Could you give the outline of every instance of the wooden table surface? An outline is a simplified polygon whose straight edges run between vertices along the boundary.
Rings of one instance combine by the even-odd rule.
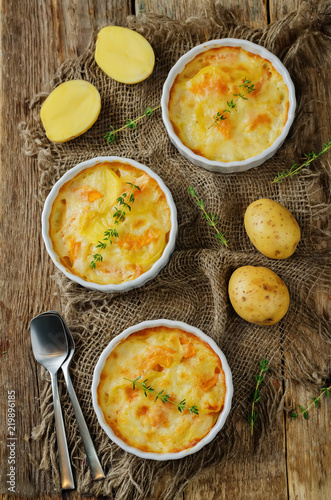
[[[51,474],[37,469],[29,455],[39,461],[40,447],[38,443],[26,443],[31,430],[40,420],[37,371],[30,344],[29,323],[32,317],[43,310],[56,309],[58,304],[55,287],[51,279],[54,268],[42,242],[40,223],[41,208],[36,198],[38,175],[35,159],[24,156],[17,127],[19,122],[29,119],[28,100],[36,93],[47,88],[50,79],[60,64],[68,58],[77,58],[87,46],[92,28],[110,24],[124,25],[127,15],[148,12],[164,14],[177,19],[183,19],[204,12],[207,0],[59,0],[1,0],[1,43],[2,53],[1,76],[1,213],[1,287],[0,308],[2,319],[0,354],[1,392],[1,421],[0,473],[2,498],[7,498],[8,450],[6,446],[7,428],[5,416],[7,412],[7,391],[15,391],[16,403],[16,439],[16,498],[80,498],[76,492],[60,494],[54,493]],[[325,399],[318,411],[311,412],[309,422],[298,420],[294,426],[285,413],[278,413],[278,427],[269,437],[273,444],[273,453],[248,458],[238,456],[223,467],[205,474],[189,486],[183,496],[187,500],[259,500],[266,497],[272,500],[326,500],[331,498],[331,443],[328,413],[331,409],[331,403]],[[258,28],[279,19],[299,6],[300,0],[222,0],[223,5],[232,9],[241,22]],[[288,404],[306,403],[310,394],[298,384],[290,393]],[[156,497],[163,490],[160,483]]]

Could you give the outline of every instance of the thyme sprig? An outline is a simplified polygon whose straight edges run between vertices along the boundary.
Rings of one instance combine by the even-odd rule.
[[[227,119],[226,113],[231,113],[231,110],[236,107],[237,103],[240,99],[249,100],[245,96],[253,91],[257,90],[256,89],[250,80],[246,80],[246,76],[242,85],[238,85],[238,88],[243,88],[243,90],[237,94],[232,95],[238,99],[227,101],[227,105],[228,107],[221,112],[217,112],[215,116],[214,121],[208,129],[209,129],[214,125],[219,126],[219,122]]]
[[[251,428],[251,434],[253,437],[254,426],[258,419],[258,414],[255,408],[255,404],[259,402],[261,398],[261,394],[260,389],[264,384],[264,380],[266,373],[269,369],[268,360],[264,358],[260,363],[260,370],[259,374],[255,376],[256,386],[252,396],[252,406],[250,414],[248,416],[248,420],[250,424]]]
[[[290,417],[294,420],[296,420],[301,414],[306,421],[308,418],[308,412],[312,407],[317,408],[320,400],[325,394],[327,398],[330,398],[331,385],[328,387],[320,388],[321,394],[317,397],[311,397],[309,398],[313,400],[312,403],[305,408],[301,405],[298,405],[301,411],[299,412],[294,412],[290,413]]]
[[[328,142],[323,145],[322,149],[319,153],[311,152],[304,155],[306,159],[299,167],[296,163],[293,163],[290,169],[278,173],[275,177],[272,183],[282,183],[284,179],[288,178],[293,178],[294,176],[299,174],[302,168],[309,166],[311,162],[315,160],[327,152],[331,147],[331,137]]]
[[[99,240],[97,245],[94,246],[100,249],[99,253],[92,254],[92,260],[89,266],[91,269],[95,269],[98,262],[102,262],[103,258],[101,252],[105,250],[108,244],[112,244],[112,240],[119,237],[117,229],[118,224],[125,220],[126,213],[131,210],[131,205],[135,200],[134,193],[136,189],[140,190],[139,186],[129,182],[125,183],[131,186],[131,191],[128,193],[124,193],[116,199],[119,205],[114,207],[115,212],[112,217],[115,219],[113,228],[108,228],[104,233],[104,237],[102,241]]]
[[[105,134],[104,138],[106,138],[109,144],[113,144],[117,139],[118,137],[118,133],[126,128],[135,129],[137,128],[137,122],[144,118],[145,116],[150,117],[154,111],[155,111],[161,107],[160,105],[152,109],[149,105],[144,113],[144,114],[135,119],[127,119],[124,125],[118,129],[115,130],[113,126],[110,125],[110,130]]]
[[[189,185],[188,191],[191,195],[196,201],[197,205],[203,212],[205,219],[206,219],[209,226],[213,227],[216,232],[216,233],[215,237],[223,244],[227,247],[230,240],[226,240],[225,233],[220,232],[217,227],[219,220],[215,214],[209,214],[205,209],[203,199],[199,200],[193,187]]]
[[[179,412],[182,413],[185,409],[189,410],[191,414],[199,415],[199,411],[198,406],[194,405],[190,407],[186,406],[186,399],[184,399],[178,403],[171,400],[169,394],[165,394],[163,389],[157,393],[152,387],[151,385],[147,385],[148,378],[142,382],[138,382],[143,376],[139,376],[134,380],[133,380],[127,378],[123,378],[133,384],[133,390],[135,390],[136,386],[140,388],[144,391],[146,398],[149,392],[150,393],[156,396],[153,402],[155,402],[159,399],[164,403],[168,402],[176,406]]]

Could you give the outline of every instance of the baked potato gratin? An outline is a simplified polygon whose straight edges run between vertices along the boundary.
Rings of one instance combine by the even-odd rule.
[[[115,347],[108,357],[102,370],[97,391],[97,400],[106,421],[116,435],[127,444],[143,451],[158,453],[174,453],[191,448],[207,435],[215,424],[224,405],[226,390],[225,377],[219,357],[209,345],[196,336],[183,330],[164,326],[149,328],[133,333]],[[169,394],[171,402],[179,403],[185,399],[187,407],[198,406],[198,414],[193,414],[187,408],[180,412],[175,404],[155,399],[155,394]],[[148,379],[146,383],[154,389],[154,394],[147,393],[147,398],[143,389],[136,387],[126,379],[133,380],[140,376],[142,381]]]
[[[281,133],[287,120],[289,105],[289,92],[283,78],[268,60],[238,47],[223,46],[202,52],[186,65],[183,71],[176,77],[170,92],[169,105],[169,117],[175,133],[184,144],[196,154],[211,160],[224,162],[241,161],[258,155],[271,145]],[[238,97],[243,90],[244,81],[253,84],[255,89],[243,98]],[[224,117],[215,122],[216,117],[223,114]],[[236,101],[233,108],[230,101]]]
[[[136,278],[150,269],[161,256],[167,244],[171,226],[170,217],[170,210],[164,193],[159,186],[156,180],[145,172],[129,164],[114,161],[101,163],[82,171],[62,186],[53,204],[49,220],[49,233],[54,249],[63,265],[72,273],[87,281],[102,284],[119,284]],[[125,218],[119,222],[116,228],[118,236],[113,237],[102,251],[102,260],[91,266],[93,255],[99,251],[98,244],[105,241],[105,232],[110,229],[114,229],[114,215],[117,208],[121,209],[119,198],[129,201],[131,191],[130,184],[140,187],[134,191],[134,200],[131,204],[130,209],[126,208]]]

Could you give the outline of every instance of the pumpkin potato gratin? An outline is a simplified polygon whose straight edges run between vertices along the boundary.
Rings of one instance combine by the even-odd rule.
[[[219,357],[209,345],[196,336],[181,329],[160,326],[149,328],[131,334],[114,348],[107,359],[101,373],[97,393],[98,404],[102,410],[106,422],[120,439],[129,445],[144,451],[158,453],[174,453],[191,448],[207,435],[215,424],[224,405],[226,390],[225,377]],[[164,403],[159,399],[155,402],[155,394],[148,393],[146,398],[143,390],[137,387],[133,391],[133,385],[124,378],[133,380],[142,375],[141,381],[148,379],[147,384],[152,386],[156,393],[170,394],[170,400],[178,403],[185,399],[187,407],[198,406],[199,415],[193,414],[186,408],[181,414],[176,405],[169,402]]]
[[[145,172],[129,164],[114,161],[101,163],[82,171],[62,186],[53,204],[49,221],[49,233],[54,249],[63,265],[72,273],[88,281],[100,284],[119,284],[136,278],[150,269],[161,256],[167,244],[171,225],[170,218],[170,210],[164,193],[154,179]],[[119,207],[118,198],[124,194],[128,196],[131,191],[128,182],[140,187],[134,193],[134,202],[116,228],[118,233],[102,252],[102,261],[96,263],[95,268],[91,268],[92,257],[98,250],[98,242],[103,241],[105,231],[114,227],[114,220],[115,207]]]
[[[175,133],[184,144],[196,154],[211,160],[224,162],[241,161],[258,155],[271,145],[281,133],[288,117],[289,101],[289,92],[283,78],[268,60],[238,47],[224,46],[208,50],[198,55],[186,65],[183,71],[176,77],[170,92],[169,105],[169,117]],[[241,86],[247,80],[254,85],[254,90],[243,98],[236,97],[242,90]],[[235,107],[224,114],[225,118],[215,123],[216,114],[228,109],[230,100],[237,100]]]

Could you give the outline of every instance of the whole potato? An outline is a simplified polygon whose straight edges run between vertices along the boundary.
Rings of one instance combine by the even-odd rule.
[[[250,204],[247,209],[245,214],[244,221],[246,231],[253,245],[263,254],[268,257],[275,259],[284,259],[290,257],[294,252],[300,240],[301,235],[299,226],[296,220],[289,210],[280,204],[270,199],[260,199]]]
[[[286,286],[279,276],[271,270],[265,267],[245,266],[237,269],[232,275],[230,279],[228,288],[230,301],[237,314],[247,321],[251,323],[262,325],[271,325],[276,323],[282,319],[288,311],[290,299],[288,290]]]

